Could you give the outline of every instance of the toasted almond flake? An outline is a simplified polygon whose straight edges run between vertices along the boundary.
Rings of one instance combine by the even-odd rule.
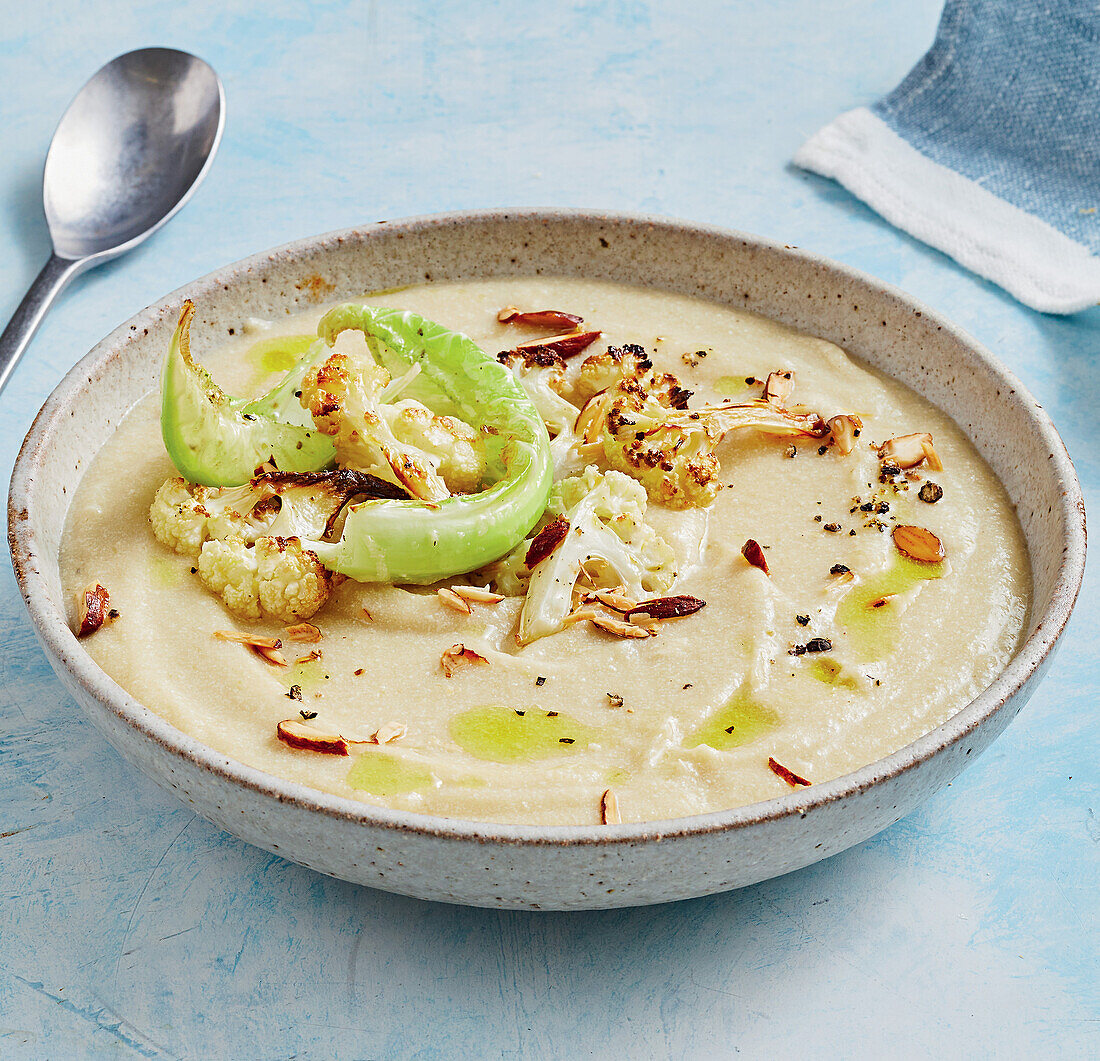
[[[321,641],[323,635],[319,628],[309,623],[304,622],[285,627],[284,632],[288,640],[301,643],[315,643]]]
[[[109,619],[110,605],[110,598],[108,590],[98,582],[88,585],[80,594],[78,601],[78,620],[76,633],[77,637],[82,638],[94,633]]]
[[[582,351],[598,339],[602,333],[596,329],[592,331],[576,331],[548,336],[518,344],[511,352],[517,353],[527,358],[534,356],[541,352],[552,354],[562,358],[568,358]]]
[[[313,649],[308,654],[298,657],[295,661],[295,665],[302,665],[322,659],[322,651],[318,649]]]
[[[639,639],[653,636],[653,632],[641,626],[609,617],[597,615],[589,620],[596,626],[618,637]]]
[[[763,396],[768,403],[780,409],[785,408],[786,403],[793,391],[795,383],[795,373],[791,371],[773,371],[768,375]]]
[[[292,748],[342,756],[349,755],[347,739],[337,734],[330,734],[308,725],[300,719],[289,719],[280,722],[277,727],[277,738]]]
[[[882,608],[899,595],[897,594],[887,594],[867,603],[868,607],[874,609]]]
[[[504,595],[476,586],[455,585],[450,588],[454,594],[469,602],[488,604],[495,604],[505,600]]]
[[[937,563],[945,559],[945,551],[942,541],[934,534],[925,528],[909,525],[900,525],[893,528],[892,537],[896,548],[904,555],[913,560],[923,563]]]
[[[450,647],[441,654],[440,663],[446,677],[450,678],[455,670],[464,665],[489,665],[488,659],[475,651],[465,647],[461,642]]]
[[[828,423],[834,444],[841,455],[847,456],[854,450],[857,437],[863,426],[860,417],[852,415],[839,415],[831,418]]]
[[[622,820],[618,805],[617,799],[613,791],[609,788],[602,793],[600,804],[601,823],[606,825],[615,824],[621,824]]]
[[[281,639],[233,631],[225,631],[219,630],[213,632],[213,636],[217,639],[229,642],[242,644],[252,648],[277,649],[282,647]]]
[[[372,622],[374,621],[371,612],[364,606],[361,610],[364,617],[367,621]]]
[[[568,535],[570,527],[569,521],[564,516],[558,516],[541,529],[532,540],[525,557],[525,564],[527,568],[532,570],[551,555],[558,548]]]
[[[802,777],[776,761],[773,757],[769,757],[768,762],[769,769],[793,787],[805,786],[809,786],[813,783]]]
[[[437,590],[437,594],[443,604],[454,610],[468,615],[472,614],[472,610],[466,601],[451,589],[444,587]]]
[[[389,722],[380,727],[374,732],[370,738],[370,743],[379,744],[386,744],[396,742],[405,736],[407,732],[407,726],[403,723]]]
[[[510,323],[524,326],[578,329],[583,322],[583,317],[557,310],[521,311],[518,307],[508,306],[501,309],[497,315],[498,322],[504,324]]]
[[[653,619],[662,620],[679,618],[688,616],[702,609],[706,602],[698,598],[687,595],[680,595],[652,599],[641,602],[626,617],[630,619],[637,615],[644,615]]]
[[[575,422],[574,431],[581,439],[583,445],[594,445],[599,443],[601,433],[607,418],[607,414],[614,399],[613,388],[608,388],[593,395],[582,407]],[[602,442],[599,449],[602,453]]]
[[[927,465],[930,470],[938,472],[943,470],[943,465],[934,448],[930,436],[927,441],[922,441],[922,445]]]
[[[760,570],[766,575],[770,575],[769,568],[764,554],[762,548],[756,540],[749,538],[741,548],[741,554],[750,565]]]
[[[933,447],[933,438],[930,433],[924,432],[900,436],[887,440],[877,449],[880,460],[903,470],[911,468],[927,460],[930,468],[940,472],[943,467]]]
[[[637,601],[625,595],[624,588],[620,586],[612,589],[597,589],[585,595],[582,603],[589,603],[598,602],[618,613],[625,614],[637,606]]]
[[[246,646],[256,655],[267,663],[273,666],[284,667],[290,666],[288,662],[278,649],[253,645]]]
[[[576,608],[566,616],[562,623],[565,625],[572,625],[579,622],[592,621],[600,617],[602,613],[596,608],[589,605],[583,605]]]

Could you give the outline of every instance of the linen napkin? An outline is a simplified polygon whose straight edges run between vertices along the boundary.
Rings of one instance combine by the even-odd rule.
[[[1100,5],[1092,0],[947,0],[933,47],[893,92],[872,106],[849,110],[810,138],[793,157],[795,165],[835,179],[895,225],[945,253],[1039,311],[1070,314],[1100,302]]]

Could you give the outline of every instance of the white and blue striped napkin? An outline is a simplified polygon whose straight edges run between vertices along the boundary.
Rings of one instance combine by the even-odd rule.
[[[1037,310],[1069,314],[1100,303],[1100,3],[1090,0],[948,0],[932,48],[894,91],[872,106],[848,111],[814,135],[795,155],[795,165],[835,179],[895,225],[949,255]]]

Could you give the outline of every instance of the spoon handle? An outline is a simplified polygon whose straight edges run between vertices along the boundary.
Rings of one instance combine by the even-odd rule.
[[[66,259],[52,253],[49,259],[32,284],[0,337],[0,392],[4,388],[12,372],[56,297],[79,271],[84,263],[79,259]]]

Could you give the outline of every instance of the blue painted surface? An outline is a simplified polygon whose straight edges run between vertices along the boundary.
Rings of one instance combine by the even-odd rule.
[[[880,837],[808,870],[737,893],[653,909],[580,915],[495,913],[432,905],[334,882],[243,844],[197,818],[123,764],[74,707],[38,651],[8,565],[0,576],[0,891],[0,1057],[634,1057],[1095,1056],[1100,1052],[1098,950],[1100,839],[1096,570],[1049,676],[1021,717],[953,786]],[[935,0],[776,0],[772,4],[462,3],[453,0],[343,3],[136,0],[112,6],[75,2],[9,5],[0,28],[0,247],[0,317],[11,312],[48,251],[38,200],[41,164],[54,124],[74,91],[106,58],[138,46],[169,43],[205,56],[224,77],[231,111],[220,158],[194,201],[144,249],[84,277],[51,316],[0,401],[0,471],[6,476],[34,412],[75,359],[131,313],[193,277],[261,248],[343,225],[437,210],[514,205],[582,206],[651,211],[738,227],[827,254],[902,286],[965,326],[1024,378],[1060,425],[1092,502],[1100,488],[1100,310],[1062,320],[1038,315],[893,229],[837,187],[786,166],[802,139],[844,109],[871,102],[896,84],[930,43],[939,11]]]

